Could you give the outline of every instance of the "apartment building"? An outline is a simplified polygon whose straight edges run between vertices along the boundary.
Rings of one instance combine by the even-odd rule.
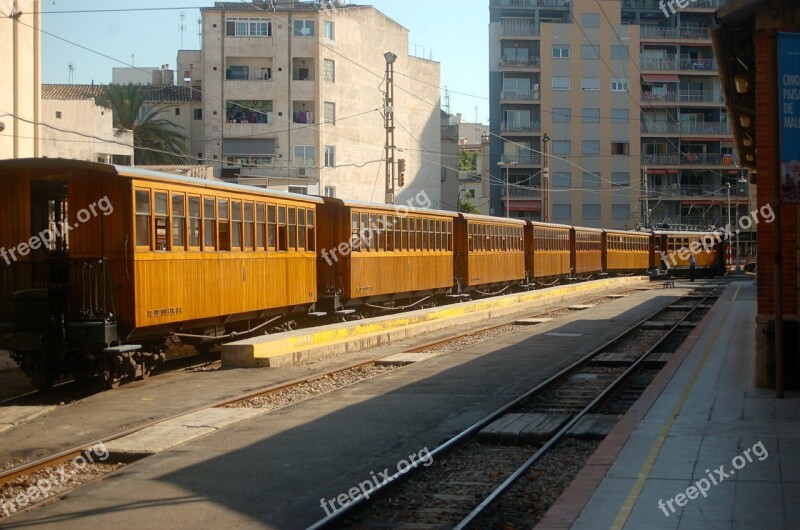
[[[442,197],[440,207],[445,210],[458,211],[458,205],[463,201],[468,201],[482,214],[489,215],[489,192],[491,177],[489,170],[489,140],[488,127],[481,123],[469,123],[464,121],[461,114],[451,115],[443,111],[441,129],[442,177]],[[468,154],[471,167],[463,168],[460,163],[462,153]]]
[[[386,143],[385,112],[393,112],[395,159],[405,160],[404,188],[397,188],[395,202],[402,203],[424,190],[435,205],[440,201],[440,170],[439,63],[408,55],[408,30],[370,6],[342,5],[337,2],[250,2],[218,2],[212,7],[202,9],[202,50],[179,52],[178,72],[184,82],[203,91],[204,148],[202,156],[214,164],[218,173],[225,179],[283,190],[379,202],[385,201]],[[386,54],[394,55],[394,101],[387,107],[385,99],[387,62]]]
[[[490,0],[491,89],[491,125],[495,183],[491,199],[494,213],[590,226],[632,228],[640,224],[707,225],[727,223],[727,184],[731,184],[732,206],[746,202],[747,192],[737,185],[739,176],[707,29],[719,0],[698,0],[673,13],[662,11],[658,0]],[[515,206],[532,198],[539,207],[531,212]],[[506,173],[512,186],[503,192]]]
[[[41,20],[42,1],[38,0],[29,0],[25,2],[0,2],[0,50],[3,50],[3,59],[0,63],[0,159],[34,157],[40,156],[40,128],[37,124],[41,116]]]

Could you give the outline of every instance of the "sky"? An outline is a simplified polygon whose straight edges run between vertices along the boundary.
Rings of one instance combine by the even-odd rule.
[[[72,63],[72,82],[76,84],[104,84],[111,81],[112,68],[133,65],[139,67],[158,67],[165,64],[175,67],[178,49],[200,49],[198,33],[199,7],[214,5],[212,0],[62,0],[43,0],[42,35],[43,60],[42,75],[44,83],[69,83]],[[441,85],[451,90],[451,113],[462,113],[467,121],[489,122],[488,84],[488,1],[467,0],[362,0],[356,3],[372,5],[409,30],[410,52],[441,62]],[[56,12],[125,9],[159,8],[151,11],[62,13]],[[185,31],[181,32],[181,12],[184,16]],[[396,71],[402,71],[398,63]]]

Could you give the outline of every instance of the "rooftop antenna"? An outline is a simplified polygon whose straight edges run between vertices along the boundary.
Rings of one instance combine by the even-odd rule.
[[[197,20],[198,30],[198,35],[199,47],[202,48],[202,18],[198,16]]]
[[[185,48],[184,47],[184,36],[186,29],[185,19],[186,15],[183,11],[179,13],[180,23],[179,29],[180,31],[180,37],[181,49]]]
[[[131,56],[131,67],[135,66],[134,65],[134,62],[135,54],[132,53]]]
[[[451,106],[450,101],[451,103],[451,97],[449,91],[445,85],[444,106],[445,111],[448,115],[450,114]]]
[[[75,67],[74,65],[71,61],[68,66],[69,75],[68,73],[69,84],[73,84],[74,82],[74,75]]]

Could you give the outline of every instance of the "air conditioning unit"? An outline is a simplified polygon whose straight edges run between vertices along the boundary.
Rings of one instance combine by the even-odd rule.
[[[300,168],[298,171],[298,175],[303,177],[306,176],[307,171],[306,168]]]

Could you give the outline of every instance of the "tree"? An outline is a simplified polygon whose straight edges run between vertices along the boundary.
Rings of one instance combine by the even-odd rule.
[[[480,214],[480,212],[472,202],[469,197],[464,199],[460,199],[458,205],[458,211],[464,213],[476,214]]]
[[[134,134],[134,164],[139,165],[171,165],[185,163],[187,150],[186,145],[187,137],[178,130],[182,128],[163,118],[157,117],[165,108],[164,102],[157,102],[151,106],[145,107],[148,89],[132,84],[106,86],[103,94],[96,99],[97,104],[112,110],[114,128],[132,130]]]
[[[462,148],[459,152],[459,171],[472,171],[476,170],[477,166],[477,152],[473,150],[470,150]]]

